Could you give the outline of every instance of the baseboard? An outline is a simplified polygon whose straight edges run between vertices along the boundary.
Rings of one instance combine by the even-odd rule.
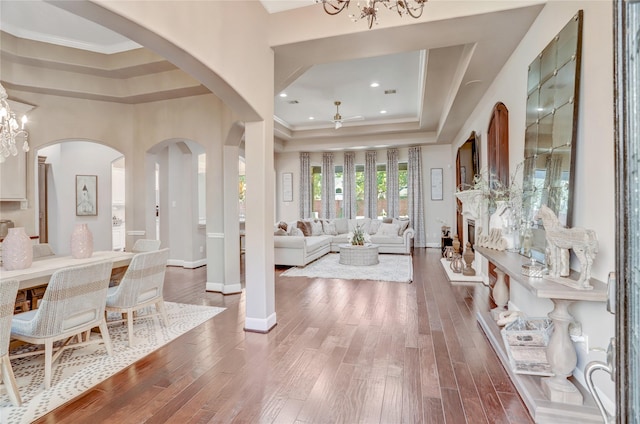
[[[264,319],[245,317],[245,331],[263,333],[267,333],[277,324],[276,316],[275,312],[268,317]]]
[[[212,292],[216,292],[221,293],[226,295],[229,294],[236,294],[242,292],[242,287],[240,283],[232,284],[217,283],[211,282],[206,282],[206,291]]]
[[[192,269],[207,265],[207,260],[205,258],[194,261],[187,261],[175,259],[170,259],[166,262],[168,266],[173,266],[180,267],[188,269]]]
[[[439,242],[433,242],[431,243],[426,243],[426,247],[429,248],[440,248],[441,246]]]

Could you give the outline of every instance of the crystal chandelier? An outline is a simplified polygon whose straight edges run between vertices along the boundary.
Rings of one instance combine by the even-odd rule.
[[[22,117],[20,126],[15,115],[11,110],[7,100],[8,96],[4,88],[0,83],[0,163],[4,162],[9,155],[17,156],[18,151],[16,146],[17,138],[23,136],[22,150],[25,152],[29,151],[28,138],[28,133],[24,128],[27,121],[26,115]]]
[[[393,10],[395,9],[400,16],[407,14],[414,18],[419,18],[422,14],[424,5],[427,0],[362,0],[357,3],[359,14],[350,14],[349,16],[354,22],[360,19],[367,19],[369,29],[371,29],[373,24],[377,19],[378,5],[382,5],[388,9]],[[350,0],[316,0],[317,3],[321,2],[326,13],[330,15],[336,15],[349,6]]]

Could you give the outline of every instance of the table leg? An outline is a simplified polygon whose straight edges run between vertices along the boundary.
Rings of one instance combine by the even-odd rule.
[[[583,397],[579,390],[567,379],[571,375],[577,364],[577,355],[573,344],[570,337],[569,326],[574,320],[568,309],[574,301],[561,299],[552,299],[555,308],[548,314],[549,318],[553,321],[554,327],[547,349],[547,359],[555,376],[542,378],[542,388],[544,393],[551,401],[571,404],[582,405],[583,401]]]

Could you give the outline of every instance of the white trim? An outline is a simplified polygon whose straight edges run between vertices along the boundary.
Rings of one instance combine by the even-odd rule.
[[[144,230],[134,230],[130,231],[127,231],[127,235],[130,236],[144,236],[146,235],[146,231]]]
[[[234,294],[242,292],[242,287],[240,283],[232,284],[217,283],[211,282],[206,282],[206,291],[212,292],[216,292],[224,294]]]
[[[210,238],[218,238],[223,239],[224,237],[224,233],[207,233],[207,237]]]
[[[167,266],[173,266],[180,267],[188,269],[192,269],[207,265],[207,261],[205,257],[204,259],[199,259],[195,261],[188,261],[177,259],[168,259]]]
[[[430,243],[426,243],[426,247],[429,248],[439,248],[441,247],[439,242],[432,242]]]
[[[276,313],[274,312],[268,317],[263,319],[259,318],[255,318],[245,317],[245,330],[252,331],[267,333],[277,322],[276,317]]]

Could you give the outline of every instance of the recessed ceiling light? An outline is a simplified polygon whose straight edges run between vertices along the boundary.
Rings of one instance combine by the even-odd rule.
[[[379,83],[378,82],[374,82],[370,84],[370,87],[373,88],[379,87]]]
[[[544,111],[544,108],[540,107],[539,108],[538,106],[537,111]]]
[[[307,119],[312,120],[316,119],[312,116],[311,116]]]
[[[279,96],[283,98],[287,97],[287,94],[283,92],[282,94],[281,92]]]
[[[386,110],[382,110],[381,109],[380,114],[385,114],[388,112]]]

